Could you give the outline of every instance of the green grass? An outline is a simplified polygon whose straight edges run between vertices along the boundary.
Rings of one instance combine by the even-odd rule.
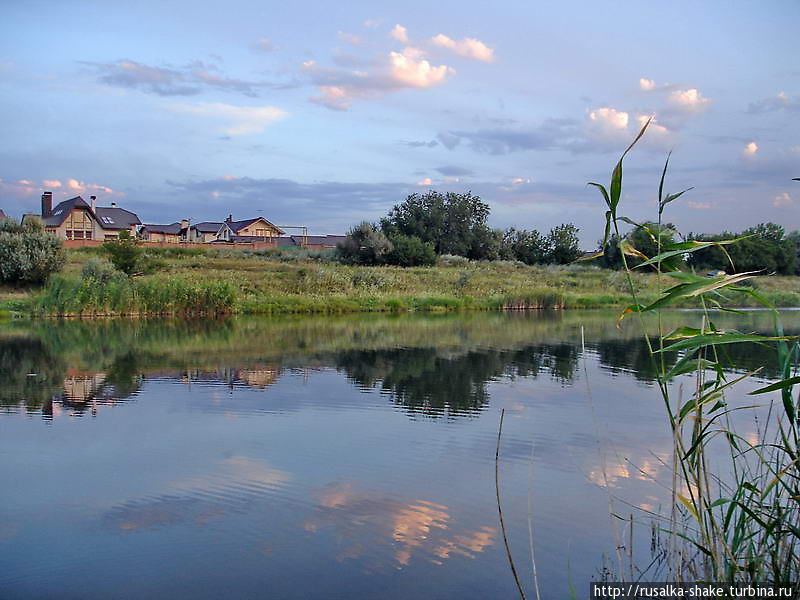
[[[318,256],[283,256],[274,254],[198,248],[161,248],[148,250],[159,263],[159,271],[127,281],[114,279],[104,284],[80,281],[81,270],[86,261],[98,254],[96,248],[70,250],[64,272],[42,289],[0,289],[0,309],[22,314],[63,315],[169,314],[234,312],[256,314],[275,314],[532,309],[610,308],[628,305],[625,274],[577,264],[563,267],[528,266],[507,262],[482,262],[442,266],[408,268],[347,266],[321,260]],[[759,279],[759,293],[778,306],[800,306],[800,277],[767,277]],[[635,273],[632,278],[644,301],[655,299],[655,275]],[[753,298],[737,293],[731,303],[740,306],[756,306]],[[689,299],[678,306],[695,306]]]

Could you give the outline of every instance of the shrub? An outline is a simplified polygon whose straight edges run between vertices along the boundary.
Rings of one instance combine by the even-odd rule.
[[[388,255],[393,249],[392,244],[386,236],[373,225],[367,222],[363,222],[351,229],[343,241],[336,246],[341,261],[347,264],[374,265],[385,263]]]
[[[392,251],[388,254],[386,261],[389,264],[405,267],[416,266],[430,266],[436,264],[436,256],[433,243],[429,242],[424,242],[419,238],[415,236],[408,236],[400,234],[388,238],[393,247]]]
[[[102,283],[106,283],[114,277],[120,274],[109,261],[103,259],[92,257],[87,260],[81,271],[81,278],[85,280],[90,279]]]
[[[438,257],[436,263],[438,266],[451,267],[462,267],[467,265],[471,262],[469,259],[463,256],[454,255],[450,254],[443,254]]]
[[[144,251],[140,245],[140,241],[131,236],[129,231],[124,230],[119,233],[118,238],[107,242],[103,244],[103,248],[109,256],[111,261],[115,268],[129,276],[141,273],[144,269]]]
[[[67,258],[61,241],[55,236],[45,232],[40,220],[28,218],[22,227],[10,219],[0,219],[0,281],[5,282],[32,283],[41,283],[47,280],[49,276],[62,268]]]

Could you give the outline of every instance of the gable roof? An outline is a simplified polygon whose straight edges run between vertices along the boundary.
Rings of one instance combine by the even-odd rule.
[[[171,224],[144,224],[141,230],[153,233],[172,234],[176,235],[180,233],[182,229],[180,222],[176,222]]]
[[[1,208],[0,211],[0,218],[8,218],[7,216]]]
[[[205,233],[217,233],[221,227],[223,223],[221,222],[201,222],[190,226],[198,232]]]
[[[91,216],[96,220],[98,219],[92,212],[90,205],[84,201],[81,195],[73,198],[65,200],[56,205],[47,216],[42,215],[42,221],[46,227],[57,227],[61,225],[74,208],[87,209]]]
[[[130,211],[116,207],[101,207],[97,206],[95,209],[95,215],[99,223],[103,229],[128,229],[134,225],[140,225],[141,222],[136,214]]]
[[[94,212],[88,203],[80,196],[65,200],[56,205],[48,216],[41,218],[46,227],[57,227],[61,225],[73,209],[86,209],[103,230],[115,230],[128,229],[133,225],[138,225],[142,223],[135,213],[118,207],[95,207]]]
[[[286,233],[266,219],[262,217],[254,218],[236,221],[226,221],[225,224],[236,234],[244,228],[260,220],[265,222],[269,226],[274,228],[281,234]]]

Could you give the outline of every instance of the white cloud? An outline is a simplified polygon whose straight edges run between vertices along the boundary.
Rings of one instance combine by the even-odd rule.
[[[697,210],[708,210],[713,208],[713,204],[706,202],[702,202],[688,201],[686,204],[688,207]]]
[[[639,128],[643,127],[646,122],[650,119],[650,123],[647,130],[647,135],[651,136],[656,135],[668,135],[671,133],[668,128],[657,123],[655,117],[651,115],[638,115],[636,118]]]
[[[781,110],[792,111],[796,111],[800,110],[800,96],[789,97],[783,90],[773,97],[767,98],[749,104],[748,113],[757,114]]]
[[[427,177],[416,183],[417,186],[431,186],[432,182],[431,178]]]
[[[367,19],[363,21],[364,28],[365,27],[370,28],[374,28],[378,27],[382,23],[382,19]]]
[[[685,90],[676,90],[669,95],[667,100],[673,107],[690,112],[698,112],[704,110],[712,100],[705,98],[699,90],[695,88]]]
[[[656,85],[655,81],[651,79],[643,78],[639,78],[639,86],[641,90],[646,91],[651,91],[655,89]]]
[[[408,43],[409,39],[407,33],[407,28],[406,28],[399,24],[396,24],[390,32],[389,36],[399,41],[404,43]]]
[[[221,132],[231,136],[259,133],[263,132],[265,128],[273,123],[286,117],[288,113],[281,109],[269,106],[237,106],[220,103],[199,103],[191,105],[181,104],[173,105],[169,107],[174,111],[228,121],[230,124],[221,128]]]
[[[460,40],[454,40],[443,34],[439,34],[431,39],[432,44],[451,50],[460,56],[484,62],[493,62],[495,58],[493,49],[480,40],[468,37]]]
[[[455,74],[455,70],[446,65],[433,66],[426,60],[421,57],[421,51],[415,48],[408,47],[402,53],[390,52],[391,76],[394,81],[409,87],[426,88],[442,83],[449,76]]]
[[[629,122],[629,113],[608,107],[602,107],[589,112],[589,119],[603,128],[609,129],[626,130]]]
[[[43,187],[48,188],[58,188],[62,187],[62,185],[61,181],[57,180],[43,180],[42,183]]]
[[[779,194],[773,199],[772,204],[774,207],[781,208],[787,208],[793,205],[793,201],[791,197],[788,193],[784,192]]]
[[[746,156],[750,157],[755,156],[759,149],[759,147],[755,141],[750,141],[752,142],[747,143],[745,147],[742,152]]]

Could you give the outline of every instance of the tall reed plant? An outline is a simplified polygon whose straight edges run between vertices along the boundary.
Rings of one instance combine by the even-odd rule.
[[[613,233],[618,241],[630,303],[618,317],[618,327],[624,319],[634,318],[645,340],[673,441],[671,509],[658,517],[657,529],[663,541],[660,557],[651,570],[619,564],[619,577],[667,580],[788,583],[800,580],[800,442],[798,403],[800,348],[796,336],[785,336],[777,310],[748,283],[760,273],[738,273],[730,260],[731,273],[708,277],[680,268],[673,260],[714,245],[722,250],[739,240],[662,242],[662,217],[668,206],[689,190],[667,195],[664,190],[669,161],[668,156],[659,182],[656,226],[637,223],[621,213],[623,161],[648,128],[649,120],[615,165],[609,187],[593,182],[606,204],[604,245]],[[733,390],[759,371],[741,373],[726,357],[729,344],[757,344],[765,359],[776,361],[783,379],[750,392],[758,406],[737,404],[731,399]],[[716,327],[715,316],[726,309],[733,296],[747,294],[774,316],[772,336]],[[695,322],[665,331],[662,316],[663,310],[693,301],[703,311],[699,328]],[[657,299],[644,303],[634,280],[634,272],[645,269],[656,271],[659,290]],[[623,223],[645,231],[658,248],[654,256],[647,256],[619,232]],[[746,435],[735,426],[734,412],[755,409],[766,418],[756,436]],[[692,376],[691,391],[684,395],[676,382],[680,376]],[[666,352],[678,352],[678,362],[665,361]],[[727,465],[709,459],[721,453]]]

